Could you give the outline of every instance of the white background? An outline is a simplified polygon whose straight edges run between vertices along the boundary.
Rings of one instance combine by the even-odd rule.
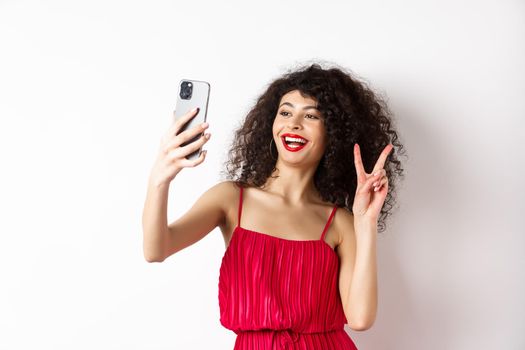
[[[143,257],[141,219],[148,177],[162,136],[171,123],[178,81],[184,77],[211,82],[209,115],[211,137],[206,162],[195,168],[183,170],[171,185],[168,218],[170,222],[183,215],[206,189],[217,183],[233,131],[268,83],[296,64],[318,59],[334,62],[350,69],[387,97],[396,116],[397,128],[409,155],[406,179],[399,189],[398,208],[378,242],[379,306],[376,324],[366,332],[347,331],[360,350],[429,349],[525,349],[525,306],[523,205],[525,90],[525,3],[521,1],[264,1],[256,2],[189,1],[0,1],[0,206],[0,349],[232,349],[236,334],[219,325],[218,274],[225,243],[218,228],[202,240],[161,263],[147,263]]]

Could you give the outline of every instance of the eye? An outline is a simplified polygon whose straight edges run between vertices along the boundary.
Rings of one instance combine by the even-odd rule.
[[[307,114],[306,117],[308,117],[310,119],[320,119],[320,118],[316,116],[311,114]],[[290,113],[286,111],[281,111],[279,114],[283,116],[288,116]]]

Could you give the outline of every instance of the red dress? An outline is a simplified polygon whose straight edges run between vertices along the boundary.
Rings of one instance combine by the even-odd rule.
[[[347,320],[344,314],[338,288],[339,256],[323,239],[337,208],[334,207],[319,240],[289,240],[250,230],[240,227],[242,207],[242,191],[241,187],[238,214],[238,224],[234,231],[221,263],[219,281],[220,323],[237,334],[233,350],[269,350],[280,349],[317,350],[342,349],[357,350],[356,346],[344,329]]]

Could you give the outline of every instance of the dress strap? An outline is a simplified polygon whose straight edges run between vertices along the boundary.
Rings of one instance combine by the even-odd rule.
[[[327,222],[325,226],[321,236],[321,240],[324,240],[324,237],[327,231],[335,213],[337,208],[337,205],[335,205],[331,212],[331,213]]]
[[[240,195],[238,211],[238,225],[240,228],[241,215],[242,211],[242,207],[243,191],[243,187],[240,187]]]

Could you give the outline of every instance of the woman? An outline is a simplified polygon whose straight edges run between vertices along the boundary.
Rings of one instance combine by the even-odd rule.
[[[236,131],[227,165],[227,179],[206,191],[187,213],[167,226],[166,211],[169,184],[182,168],[196,166],[204,161],[205,151],[194,162],[183,158],[207,143],[210,133],[184,148],[179,145],[205,130],[207,125],[193,128],[175,136],[177,132],[196,112],[189,112],[174,124],[163,139],[159,156],[152,170],[143,217],[144,233],[144,254],[148,261],[160,261],[198,241],[215,228],[220,227],[227,247],[220,266],[219,286],[220,323],[237,334],[234,349],[356,349],[355,344],[344,330],[344,323],[354,330],[366,330],[373,325],[377,309],[376,236],[390,208],[384,208],[385,198],[391,207],[393,188],[388,183],[403,172],[399,161],[395,157],[394,144],[400,149],[387,105],[362,83],[340,68],[323,68],[317,63],[288,73],[272,82],[246,117],[242,126]]]

